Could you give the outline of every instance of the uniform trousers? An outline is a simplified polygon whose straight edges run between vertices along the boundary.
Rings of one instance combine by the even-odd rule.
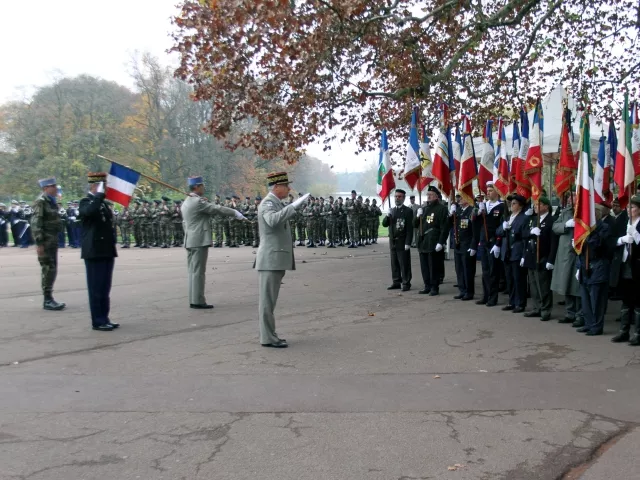
[[[43,245],[43,256],[38,255],[38,260],[41,267],[41,287],[46,301],[52,298],[53,285],[57,276],[57,263],[58,247],[56,240],[52,239]]]
[[[115,260],[114,258],[106,258],[102,259],[85,259],[86,274],[89,299],[89,304],[93,328],[104,324],[110,323],[109,315],[110,311],[110,293],[112,282],[112,277]]]
[[[490,253],[491,246],[487,245],[481,258],[482,268],[483,300],[488,303],[497,303],[498,297],[500,274],[500,266],[501,260]]]
[[[550,315],[553,305],[553,295],[550,287],[551,287],[552,272],[548,270],[530,269],[528,271],[529,282],[533,305],[533,311],[539,312],[544,316]]]
[[[442,259],[443,255],[443,251],[439,252],[423,253],[419,253],[421,271],[425,289],[438,290],[440,282],[440,280],[444,273],[443,266],[444,268],[444,263]]]
[[[460,295],[467,297],[473,297],[475,293],[476,256],[470,256],[468,251],[463,250],[459,251],[455,250],[454,255],[455,267],[458,287]]]
[[[580,285],[581,298],[585,324],[585,329],[594,333],[602,333],[604,325],[604,318],[608,301],[609,286],[607,282],[586,285],[585,283]]]
[[[581,302],[581,297],[579,296],[565,295],[566,315],[568,319],[575,320],[577,319],[582,320],[583,318],[583,314]]]
[[[394,241],[400,245],[397,247],[391,246],[390,252],[392,277],[394,286],[395,285],[403,284],[401,285],[410,287],[412,278],[411,261],[410,250],[405,250],[404,239],[402,242]]]
[[[507,261],[508,267],[506,270],[511,273],[511,288],[509,292],[509,305],[517,307],[525,308],[527,303],[527,269],[519,266],[519,260]]]
[[[0,226],[0,246],[4,247],[8,246],[8,241],[7,224],[5,223],[1,225]]]
[[[275,329],[275,318],[274,313],[276,306],[282,280],[285,274],[285,270],[258,270],[259,284],[259,314],[260,344],[271,344],[280,341]]]
[[[195,247],[193,248],[187,248],[188,277],[189,299],[191,305],[202,305],[206,304],[204,293],[206,267],[209,251],[209,247]]]

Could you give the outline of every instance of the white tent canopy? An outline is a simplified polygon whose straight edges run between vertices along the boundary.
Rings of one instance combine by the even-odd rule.
[[[570,97],[562,86],[556,86],[542,102],[544,123],[543,154],[551,155],[559,153],[561,134],[563,110],[563,100],[567,99],[569,107],[572,113],[573,122],[572,129],[574,134],[572,140],[573,152],[577,151],[579,141],[581,113],[576,111],[576,101]],[[607,128],[606,124],[598,122],[598,118],[592,117],[590,121],[592,155],[597,155],[601,133],[603,126],[606,134]],[[513,130],[512,123],[505,124],[505,131],[508,155],[512,156],[512,134]],[[481,159],[484,148],[484,141],[482,137],[474,137],[474,147],[477,160]],[[496,121],[493,136],[494,148],[496,145],[498,135]],[[528,112],[530,129],[533,121],[534,110]]]

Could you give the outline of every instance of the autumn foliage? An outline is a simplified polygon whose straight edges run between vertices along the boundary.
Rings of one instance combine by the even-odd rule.
[[[436,126],[439,102],[447,101],[453,114],[468,110],[478,119],[518,111],[519,106],[547,93],[555,83],[562,83],[574,97],[593,103],[592,110],[610,113],[618,107],[610,102],[620,94],[623,86],[636,87],[640,78],[638,35],[640,31],[640,4],[635,0],[514,0],[492,1],[444,0],[183,0],[180,13],[175,19],[174,50],[181,58],[175,75],[193,85],[195,99],[210,101],[213,109],[206,128],[230,148],[249,147],[265,158],[283,158],[294,163],[308,143],[318,140],[357,139],[362,149],[375,149],[377,132],[385,126],[394,140],[404,142],[412,104],[421,106],[422,120],[429,128]],[[230,130],[242,124],[241,133],[229,139]]]

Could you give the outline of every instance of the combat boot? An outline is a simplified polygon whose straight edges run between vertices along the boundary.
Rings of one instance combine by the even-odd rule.
[[[312,242],[306,247],[309,248],[317,248],[315,244]]]
[[[618,334],[611,338],[611,341],[615,343],[619,343],[628,341],[630,337],[631,311],[627,306],[623,305],[622,304],[621,311],[620,321],[621,320],[620,330]]]
[[[629,341],[629,345],[634,346],[640,346],[640,308],[636,308],[633,313],[634,321],[634,332]]]
[[[54,297],[45,297],[45,299],[43,305],[43,309],[47,310],[56,311],[63,310],[66,306],[66,304],[57,302],[52,298]]]

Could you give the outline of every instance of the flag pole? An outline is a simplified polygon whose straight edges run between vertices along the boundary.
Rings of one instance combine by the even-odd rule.
[[[189,193],[186,192],[164,182],[156,178],[152,177],[140,172],[136,172],[142,177],[150,181],[161,185],[176,192],[180,193],[186,196],[189,196]],[[98,154],[96,156],[105,160],[113,164],[120,165],[127,168],[131,168],[120,163]]]

